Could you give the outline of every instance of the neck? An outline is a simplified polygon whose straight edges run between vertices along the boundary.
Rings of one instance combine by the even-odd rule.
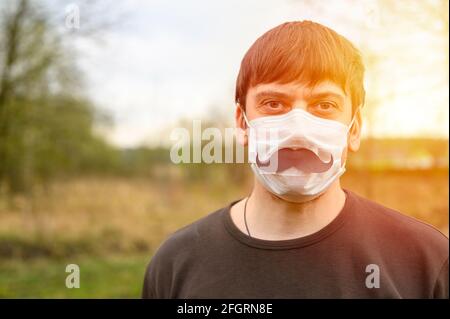
[[[309,235],[318,231],[326,226],[337,216],[344,206],[346,196],[340,185],[339,180],[336,180],[325,192],[313,200],[303,203],[296,203],[288,202],[277,197],[272,194],[256,181],[255,186],[247,204],[247,222],[251,236],[257,238],[267,240],[284,240],[302,237]],[[243,213],[243,203],[241,209],[236,208],[234,219],[236,224],[243,232],[247,233],[243,221],[240,223],[239,211]]]

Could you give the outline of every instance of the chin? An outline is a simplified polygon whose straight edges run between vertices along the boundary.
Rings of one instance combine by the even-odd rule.
[[[321,194],[311,195],[291,194],[276,195],[272,195],[275,197],[279,200],[280,200],[294,204],[301,204],[314,201],[315,200],[319,198],[323,193],[319,193]]]

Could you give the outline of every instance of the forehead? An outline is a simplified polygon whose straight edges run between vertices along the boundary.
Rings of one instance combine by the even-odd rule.
[[[348,94],[341,88],[341,86],[334,82],[329,80],[325,80],[318,83],[312,86],[300,83],[293,82],[284,84],[280,83],[276,83],[259,84],[249,89],[248,93],[248,97],[252,96],[255,97],[264,93],[269,92],[282,94],[294,99],[299,99],[306,98],[309,96],[327,94],[331,94],[339,96],[344,99],[349,98]]]

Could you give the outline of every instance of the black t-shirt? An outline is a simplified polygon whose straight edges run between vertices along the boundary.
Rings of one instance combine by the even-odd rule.
[[[316,233],[298,239],[271,241],[252,238],[240,231],[231,219],[230,208],[234,203],[207,216],[177,231],[160,246],[147,268],[142,294],[143,298],[431,298],[448,298],[448,257],[449,251],[448,238],[431,226],[364,198],[348,190],[344,190],[347,196],[343,209],[331,223]]]

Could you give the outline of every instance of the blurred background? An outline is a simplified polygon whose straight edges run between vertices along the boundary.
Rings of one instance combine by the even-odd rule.
[[[310,19],[331,27],[351,40],[362,51],[367,69],[366,88],[367,102],[362,112],[364,120],[362,148],[350,155],[347,172],[342,179],[343,186],[363,196],[431,224],[448,235],[449,92],[448,37],[448,1],[444,0],[348,0],[320,1],[298,0],[266,1],[101,1],[13,0],[0,3],[0,297],[42,297],[139,298],[146,265],[162,241],[175,230],[250,193],[253,176],[246,164],[173,164],[170,160],[170,132],[175,127],[192,128],[192,119],[202,119],[202,127],[233,127],[234,87],[241,59],[252,43],[265,31],[285,21]],[[81,288],[66,289],[66,264],[78,264],[81,272]]]

